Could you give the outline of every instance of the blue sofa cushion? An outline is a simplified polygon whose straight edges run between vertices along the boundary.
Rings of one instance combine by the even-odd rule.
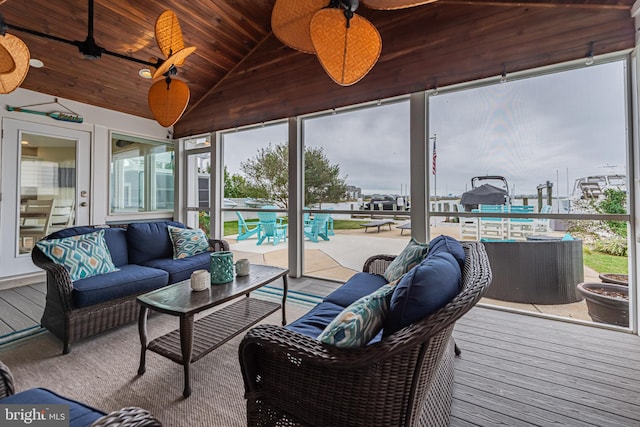
[[[0,404],[16,404],[45,405],[60,404],[69,406],[69,427],[84,427],[88,426],[101,417],[105,415],[105,413],[82,403],[61,396],[47,389],[39,388],[34,388],[0,399]]]
[[[344,307],[328,302],[322,302],[314,307],[305,315],[286,326],[286,328],[293,331],[310,337],[316,339],[331,322],[344,308]]]
[[[167,285],[169,276],[166,271],[132,264],[120,266],[120,271],[100,275],[76,281],[73,285],[72,297],[75,307],[84,307],[127,296],[147,292]]]
[[[353,276],[343,285],[327,296],[323,301],[332,303],[343,307],[344,308],[361,298],[372,293],[387,283],[386,279],[382,276],[363,272],[359,272]]]
[[[171,254],[168,258],[159,259],[155,259],[144,262],[144,266],[150,267],[163,270],[168,273],[169,280],[169,284],[176,283],[190,278],[192,272],[196,270],[205,270],[209,271],[210,263],[210,258],[211,252],[207,252],[180,259],[173,259]]]
[[[445,241],[434,252],[430,252],[422,263],[412,269],[399,282],[392,296],[389,313],[384,323],[383,335],[388,336],[413,323],[420,320],[444,306],[458,294],[461,284],[462,274],[458,259],[459,253],[457,245],[464,251],[458,241],[445,239],[440,239]]]
[[[53,233],[48,236],[48,239],[59,239],[82,234],[86,234],[102,230],[104,230],[104,239],[111,255],[113,264],[117,267],[128,264],[129,262],[126,236],[125,229],[117,227],[111,228],[96,228],[89,226],[78,226],[61,230]]]
[[[440,235],[432,240],[429,245],[429,250],[427,257],[431,255],[432,256],[440,252],[448,252],[453,256],[458,263],[460,269],[464,269],[465,260],[466,256],[463,248],[459,241],[452,237],[443,235]]]
[[[129,252],[129,263],[134,264],[145,265],[146,262],[151,260],[169,258],[173,258],[173,247],[167,228],[169,225],[182,228],[187,228],[182,224],[177,222],[167,221],[162,222],[134,223],[128,225],[126,234]]]

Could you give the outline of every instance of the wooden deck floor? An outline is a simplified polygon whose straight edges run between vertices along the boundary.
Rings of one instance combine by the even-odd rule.
[[[640,337],[634,335],[591,327],[476,307],[456,323],[454,334],[456,341],[462,350],[462,355],[456,359],[456,366],[451,426],[459,427],[474,426],[640,426]],[[37,328],[44,304],[44,283],[8,290],[0,291],[0,337],[9,335],[16,329],[27,327]],[[339,284],[306,278],[290,280],[290,289],[316,295],[326,295]]]

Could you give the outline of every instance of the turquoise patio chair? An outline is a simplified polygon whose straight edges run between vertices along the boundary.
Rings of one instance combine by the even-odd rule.
[[[260,226],[258,222],[246,222],[244,218],[240,212],[236,211],[236,215],[238,219],[238,235],[236,239],[238,241],[245,240],[254,235],[258,235]]]
[[[277,245],[281,240],[286,241],[287,228],[288,224],[284,224],[282,218],[278,218],[276,212],[256,212],[260,221],[259,224],[259,228],[257,245],[261,245],[265,239],[269,242],[272,242],[273,245]],[[266,208],[272,209],[276,206],[264,206],[263,209]]]
[[[310,221],[305,221],[304,232],[304,236],[308,238],[313,242],[318,242],[318,238],[321,238],[326,241],[329,241],[328,221],[330,216],[329,214],[322,214],[316,213]]]
[[[503,218],[484,218],[480,218],[479,228],[480,238],[499,239],[504,239],[508,236],[507,227],[507,219]],[[506,209],[504,205],[490,205],[480,204],[478,207],[480,213],[503,213]]]
[[[510,218],[508,221],[508,239],[525,240],[529,236],[533,235],[534,231],[534,220],[531,218]],[[521,214],[530,213],[534,213],[534,206],[530,205],[513,205],[509,207],[509,212]]]

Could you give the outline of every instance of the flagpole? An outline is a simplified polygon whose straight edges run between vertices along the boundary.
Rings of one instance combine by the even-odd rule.
[[[434,136],[428,139],[433,140],[432,161],[432,173],[434,177],[434,202],[437,202],[437,177],[436,160],[437,156],[436,147],[436,134],[434,134]]]

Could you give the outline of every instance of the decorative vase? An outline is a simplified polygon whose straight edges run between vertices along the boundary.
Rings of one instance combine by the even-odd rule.
[[[581,295],[582,294],[586,301],[589,315],[595,322],[611,324],[621,326],[628,327],[629,323],[628,318],[629,307],[628,292],[628,286],[604,283],[581,283],[576,286]]]
[[[210,259],[211,257],[210,264],[211,284],[221,284],[231,282],[233,279],[233,273],[234,269],[232,252],[228,251],[211,252]]]

